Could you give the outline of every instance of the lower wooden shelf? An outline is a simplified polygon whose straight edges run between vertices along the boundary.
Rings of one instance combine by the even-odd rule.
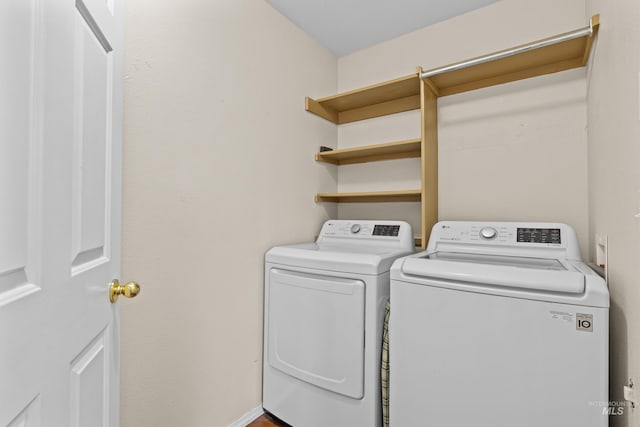
[[[337,193],[320,193],[316,195],[315,200],[317,202],[333,202],[356,203],[389,202],[421,202],[421,190],[401,190],[399,191],[365,192]]]

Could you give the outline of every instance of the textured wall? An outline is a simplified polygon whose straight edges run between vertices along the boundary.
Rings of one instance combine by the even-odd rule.
[[[123,278],[141,281],[142,291],[138,299],[122,304],[122,427],[223,427],[261,403],[263,255],[274,244],[313,240],[323,220],[335,216],[335,206],[314,204],[313,195],[321,187],[335,191],[336,170],[314,163],[316,147],[336,138],[335,126],[304,112],[304,95],[336,92],[336,58],[262,1],[242,0],[127,0],[123,230]]]
[[[611,336],[610,367],[610,395],[612,400],[623,400],[623,387],[631,376],[637,387],[640,382],[640,336],[636,328],[640,323],[640,288],[639,284],[640,270],[640,205],[640,38],[640,3],[636,0],[617,0],[611,1],[587,0],[587,15],[600,13],[601,25],[588,78],[589,210],[589,226],[592,239],[590,250],[595,257],[595,235],[608,237],[608,262],[607,266],[611,296],[610,327]],[[611,417],[612,427],[640,426],[640,410],[627,408],[624,415]]]

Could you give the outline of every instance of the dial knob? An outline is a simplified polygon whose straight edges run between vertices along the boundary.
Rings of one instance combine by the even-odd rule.
[[[353,224],[350,229],[352,233],[356,234],[360,232],[361,231],[361,227],[360,224]]]
[[[496,229],[491,227],[485,227],[480,230],[480,236],[484,239],[491,240],[489,239],[493,239],[498,236],[497,235],[498,233]]]

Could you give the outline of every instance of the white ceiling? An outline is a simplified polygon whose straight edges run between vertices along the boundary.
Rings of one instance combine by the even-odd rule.
[[[336,55],[341,56],[373,45],[484,6],[498,0],[265,0],[271,5]]]

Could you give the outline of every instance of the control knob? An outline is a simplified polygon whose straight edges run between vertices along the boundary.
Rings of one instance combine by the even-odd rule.
[[[350,229],[353,234],[356,234],[360,232],[361,231],[361,227],[360,224],[353,224]]]
[[[496,229],[492,227],[485,227],[480,230],[480,236],[484,239],[489,240],[493,239],[497,237],[498,233]]]

